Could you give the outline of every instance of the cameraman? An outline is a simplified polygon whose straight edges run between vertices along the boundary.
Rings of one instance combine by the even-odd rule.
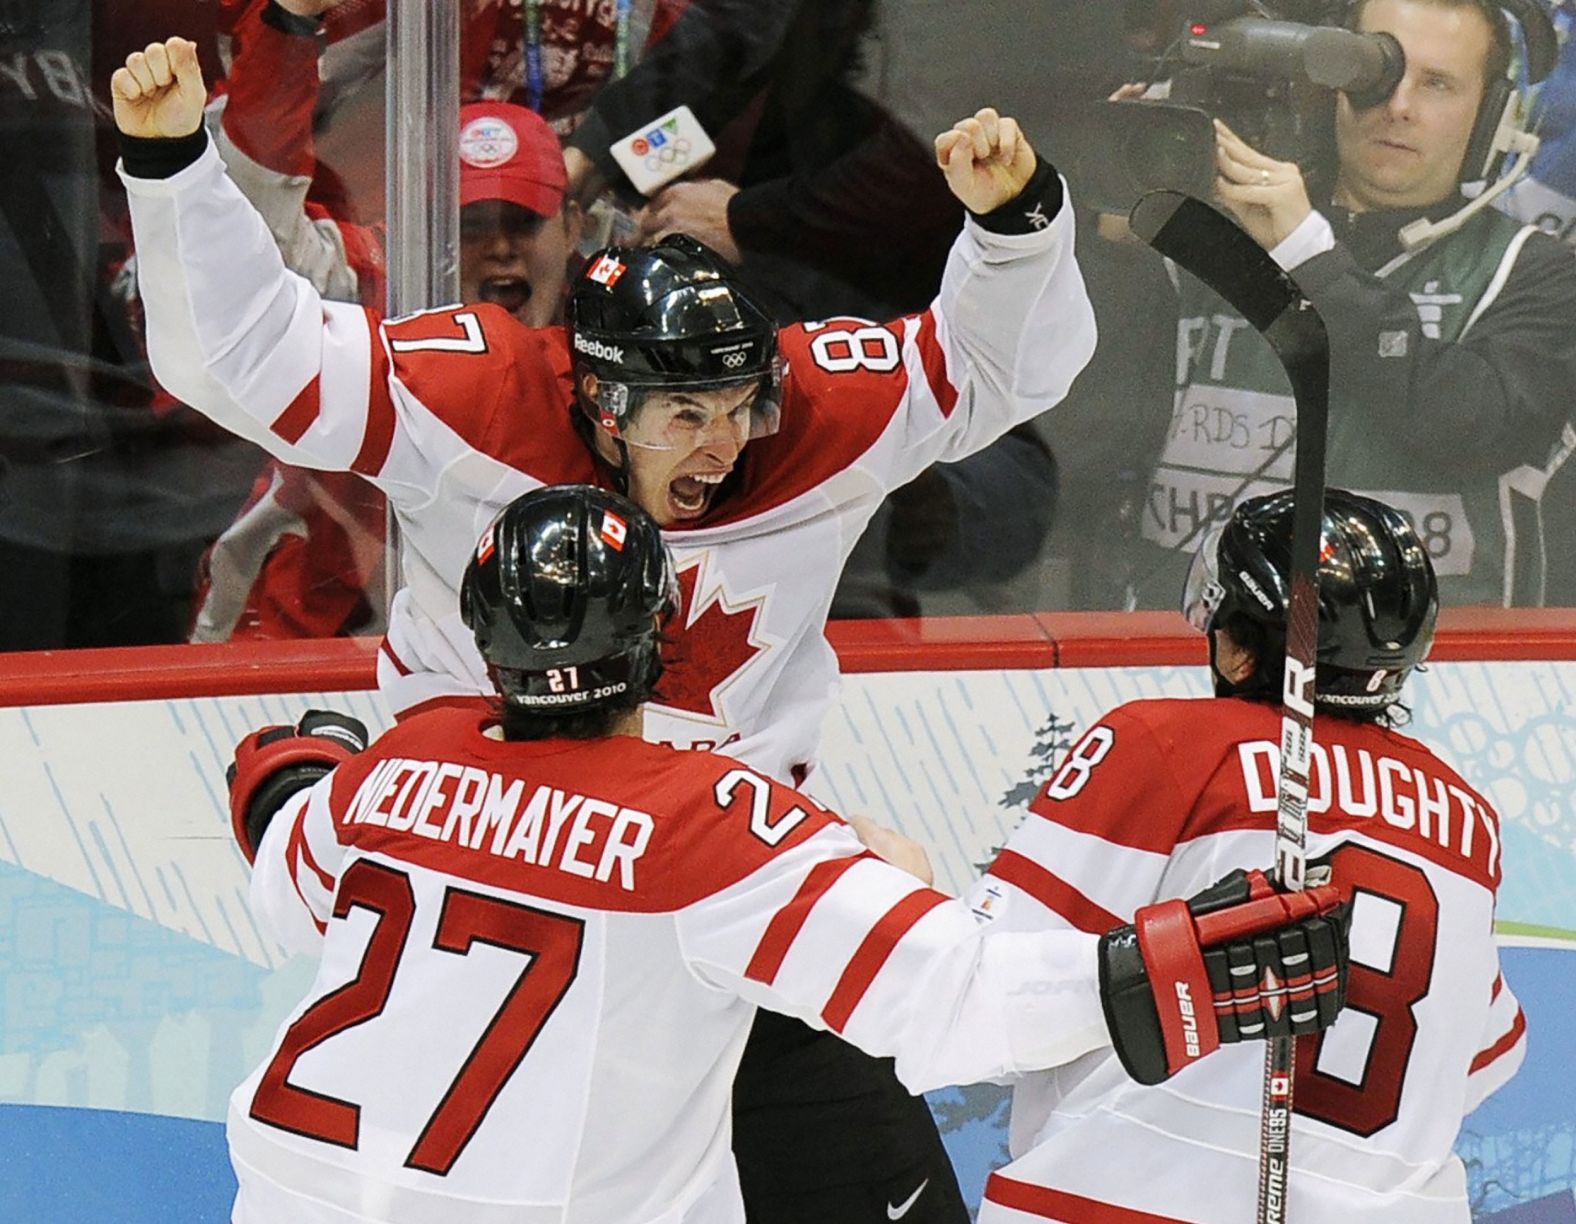
[[[1396,504],[1411,517],[1432,555],[1446,603],[1539,604],[1545,602],[1544,512],[1569,512],[1540,504],[1544,488],[1570,452],[1572,406],[1576,396],[1576,259],[1553,238],[1489,209],[1417,252],[1405,252],[1398,233],[1409,221],[1445,218],[1461,208],[1464,159],[1487,85],[1508,74],[1511,50],[1505,17],[1484,0],[1365,0],[1353,9],[1357,31],[1392,33],[1405,51],[1406,73],[1389,99],[1361,110],[1339,95],[1334,119],[1338,162],[1331,200],[1315,210],[1299,166],[1267,157],[1217,121],[1216,190],[1219,202],[1294,276],[1326,320],[1332,351],[1328,480]],[[1207,523],[1223,519],[1242,498],[1288,484],[1293,459],[1295,408],[1279,365],[1245,322],[1195,283],[1185,284],[1178,336],[1178,396],[1172,427],[1149,491],[1142,535],[1165,552],[1140,566],[1139,602],[1154,607],[1167,596]]]

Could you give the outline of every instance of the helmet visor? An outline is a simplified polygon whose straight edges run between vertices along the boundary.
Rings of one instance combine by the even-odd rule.
[[[598,404],[586,406],[600,413],[595,419],[615,432],[627,445],[649,450],[689,452],[722,437],[735,446],[778,432],[782,391],[780,366],[775,366],[767,377],[680,386],[646,386],[604,382],[598,387]]]
[[[1184,587],[1181,610],[1191,625],[1201,632],[1209,632],[1214,617],[1224,599],[1225,589],[1219,578],[1218,559],[1219,547],[1224,527],[1219,524],[1208,531],[1193,558]]]

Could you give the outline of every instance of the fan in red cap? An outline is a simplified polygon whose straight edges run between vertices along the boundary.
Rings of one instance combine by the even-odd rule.
[[[511,103],[481,102],[462,107],[459,139],[461,226],[461,295],[463,300],[495,302],[531,325],[545,325],[557,319],[564,299],[568,264],[580,231],[578,207],[565,201],[567,178],[559,141],[544,119],[528,109]],[[563,214],[563,224],[546,224]]]

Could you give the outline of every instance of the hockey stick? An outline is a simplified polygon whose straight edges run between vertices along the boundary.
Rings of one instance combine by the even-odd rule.
[[[1277,797],[1275,869],[1282,886],[1299,891],[1305,884],[1307,813],[1318,617],[1317,579],[1320,556],[1329,396],[1329,345],[1323,320],[1295,283],[1254,239],[1219,211],[1195,199],[1167,190],[1145,195],[1132,210],[1131,228],[1155,249],[1197,277],[1233,306],[1267,340],[1286,370],[1297,409],[1292,548]],[[1295,1040],[1287,1036],[1268,1042],[1261,1123],[1258,1224],[1284,1224],[1287,1209]],[[1280,1004],[1266,991],[1271,1015]]]

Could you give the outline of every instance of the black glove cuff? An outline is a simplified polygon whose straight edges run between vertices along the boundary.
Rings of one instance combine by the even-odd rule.
[[[1054,166],[1042,156],[1037,155],[1038,163],[1035,172],[1017,196],[984,215],[970,211],[970,216],[983,228],[995,233],[1006,235],[1028,234],[1047,228],[1063,207],[1064,194],[1060,177]]]
[[[1098,961],[1101,1002],[1115,1052],[1130,1077],[1145,1085],[1158,1084],[1169,1077],[1164,1038],[1135,927],[1127,925],[1110,930],[1100,939]]]
[[[261,14],[262,21],[277,31],[289,35],[315,37],[322,32],[323,26],[321,18],[297,15],[283,8],[273,0],[268,0]]]
[[[254,857],[270,822],[286,802],[298,792],[309,787],[332,770],[331,764],[307,764],[303,763],[285,768],[272,775],[255,791],[248,806],[245,819],[245,831]]]
[[[172,177],[200,158],[208,145],[208,136],[204,126],[200,126],[188,136],[168,138],[145,138],[119,134],[119,141],[122,160],[127,174],[141,179],[160,179]]]

